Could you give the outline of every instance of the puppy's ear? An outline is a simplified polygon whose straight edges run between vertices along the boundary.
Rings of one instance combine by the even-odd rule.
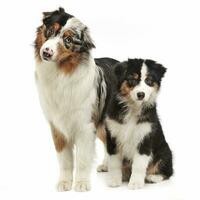
[[[161,64],[157,64],[157,65],[161,78],[164,77],[165,74],[167,70],[167,68],[166,68],[162,65]]]
[[[87,27],[85,27],[81,32],[81,41],[83,42],[82,45],[82,49],[83,51],[87,51],[93,48],[95,48],[95,46],[91,37],[89,31]]]
[[[58,11],[61,13],[65,13],[65,12],[64,8],[60,7],[59,7]]]
[[[159,77],[157,78],[162,79],[163,78],[167,70],[168,69],[163,66],[163,65],[156,62],[152,60],[146,60],[145,62],[147,65],[148,66],[153,70],[154,70]]]

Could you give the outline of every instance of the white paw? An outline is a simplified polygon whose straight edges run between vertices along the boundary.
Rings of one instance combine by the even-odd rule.
[[[107,172],[108,171],[108,167],[106,165],[102,164],[103,165],[99,165],[97,168],[97,172]]]
[[[108,181],[108,186],[113,187],[119,187],[122,183],[122,177],[121,176],[117,177],[118,176],[114,177],[110,177]]]
[[[59,181],[57,185],[57,190],[60,192],[68,191],[71,190],[72,186],[72,181]]]
[[[145,182],[144,181],[144,177],[142,176],[136,175],[138,176],[131,176],[131,178],[129,182],[128,187],[130,189],[140,189],[144,187]]]
[[[80,192],[85,192],[90,190],[91,189],[90,182],[88,181],[77,181],[75,184],[75,191]]]
[[[158,183],[164,180],[164,179],[162,175],[153,175],[149,174],[151,175],[147,175],[146,180],[147,178],[147,181],[154,183]]]

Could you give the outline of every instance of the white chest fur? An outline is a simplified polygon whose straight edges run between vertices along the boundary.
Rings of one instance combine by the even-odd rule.
[[[67,75],[58,70],[55,63],[43,62],[36,65],[36,81],[39,93],[40,102],[45,115],[48,121],[53,123],[67,138],[73,136],[74,132],[78,131],[83,123],[88,123],[91,121],[91,117],[95,103],[96,99],[96,89],[95,85],[96,75],[96,66],[91,60],[90,63],[79,65],[74,73],[70,75]]]
[[[132,159],[135,152],[139,143],[142,142],[143,138],[148,134],[150,133],[151,129],[151,123],[147,122],[137,124],[137,117],[132,114],[130,114],[125,121],[127,121],[125,123],[121,124],[114,120],[107,118],[106,121],[107,126],[111,133],[112,137],[115,137],[120,151],[123,157],[125,157],[131,160]]]

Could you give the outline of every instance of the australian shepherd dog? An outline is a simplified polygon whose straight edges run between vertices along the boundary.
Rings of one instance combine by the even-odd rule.
[[[107,158],[106,163],[99,167],[98,171],[104,171],[108,170],[108,184],[112,187],[121,186],[122,180],[129,181],[128,187],[131,189],[136,189],[144,186],[145,182],[156,183],[168,178],[173,174],[172,161],[172,153],[165,139],[161,125],[157,114],[156,105],[156,98],[161,85],[161,81],[167,69],[153,60],[134,59],[130,59],[127,61],[116,64],[115,71],[118,81],[116,91],[108,109],[105,121],[105,125],[106,137],[105,141],[107,149]]]
[[[102,123],[105,117],[105,113],[112,95],[112,87],[116,84],[116,80],[113,76],[114,72],[112,66],[119,62],[113,59],[107,58],[93,59],[91,55],[91,49],[95,47],[89,33],[88,28],[75,17],[65,12],[62,7],[57,10],[52,12],[47,12],[43,13],[42,25],[38,27],[35,42],[36,70],[35,74],[41,106],[45,116],[50,126],[58,158],[60,171],[60,175],[57,187],[59,191],[66,191],[72,189],[73,177],[73,164],[75,159],[75,171],[74,186],[76,191],[85,191],[90,190],[90,174],[94,151],[95,133],[98,128],[101,132]],[[75,146],[75,157],[73,154],[73,147]]]

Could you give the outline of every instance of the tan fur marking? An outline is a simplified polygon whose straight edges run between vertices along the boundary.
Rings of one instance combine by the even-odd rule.
[[[66,31],[63,33],[63,38],[69,37],[70,35],[72,38],[75,34],[70,30]]]
[[[131,91],[132,89],[133,91],[133,87],[129,87],[127,81],[125,80],[122,84],[120,90],[122,95],[126,96],[130,96],[129,95]]]
[[[58,55],[56,59],[57,61],[57,63],[61,70],[62,71],[66,74],[70,74],[73,73],[73,72],[76,68],[80,62],[81,58],[81,54],[77,52],[74,52],[70,50],[65,48],[65,47],[60,44],[59,43],[58,50]]]
[[[160,90],[159,89],[159,88],[158,84],[154,82],[154,85],[153,86],[156,91]]]
[[[59,152],[61,152],[64,148],[66,146],[67,142],[63,134],[61,133],[51,124],[51,127],[53,139],[56,151]]]
[[[133,78],[137,80],[139,79],[139,75],[137,73],[133,73]]]
[[[45,27],[43,26],[45,25],[41,26],[38,28],[36,37],[35,42],[35,53],[36,57],[40,62],[41,60],[40,53],[40,49],[46,40],[45,35],[44,37],[44,33]]]
[[[150,175],[155,174],[159,172],[159,166],[161,162],[161,160],[160,160],[155,164],[150,164],[147,170],[147,175]]]
[[[131,174],[131,170],[132,172],[131,167],[131,163],[123,163],[122,168],[122,179],[125,183],[125,181],[129,181]]]
[[[103,125],[99,125],[101,126],[98,126],[97,131],[97,136],[105,145],[106,141],[106,136],[105,127]]]
[[[61,26],[59,23],[54,23],[53,27],[56,33],[58,30],[60,30]]]

